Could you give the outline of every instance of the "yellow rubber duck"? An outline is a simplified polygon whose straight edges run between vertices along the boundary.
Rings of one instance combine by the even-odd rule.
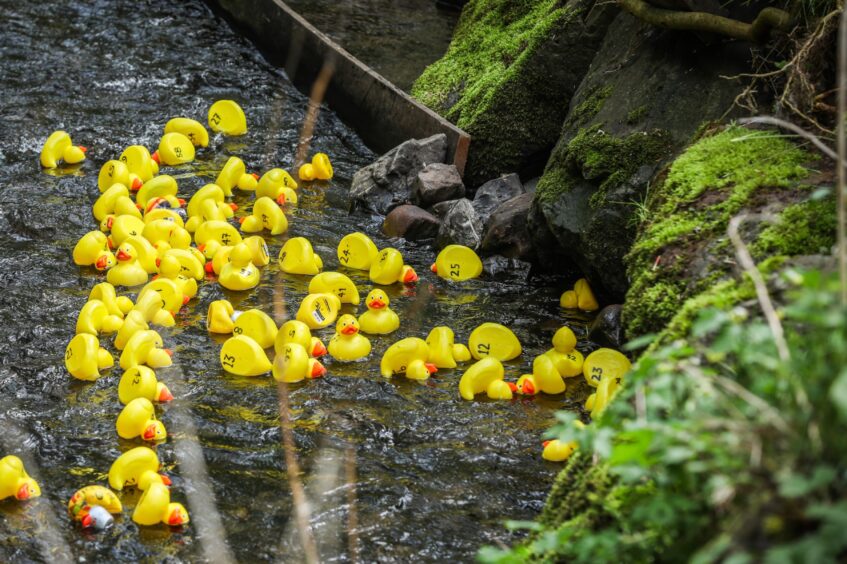
[[[319,255],[314,253],[312,245],[309,240],[303,237],[295,237],[288,240],[281,249],[278,259],[281,271],[291,274],[314,275],[319,273],[323,267],[323,263]]]
[[[474,251],[468,247],[460,245],[448,245],[439,253],[434,264],[432,265],[431,270],[439,276],[443,278],[458,281],[463,281],[476,278],[482,273],[483,267],[482,262]]]
[[[622,378],[617,378],[609,377],[601,380],[597,386],[596,392],[590,395],[585,404],[585,409],[590,411],[591,419],[597,419],[601,415],[620,387],[622,382]]]
[[[369,340],[359,333],[359,325],[355,317],[349,314],[345,314],[340,317],[336,325],[336,332],[329,342],[328,349],[330,355],[337,360],[342,361],[355,361],[367,357],[371,351],[371,344]]]
[[[486,389],[486,394],[489,399],[496,400],[509,400],[513,399],[513,389],[514,385],[501,380],[491,381]]]
[[[408,379],[425,380],[438,370],[435,365],[427,362],[429,351],[426,342],[416,337],[409,337],[396,342],[388,348],[381,359],[380,370],[382,376],[388,378],[397,375],[404,374]]]
[[[151,243],[154,248],[158,248],[162,243],[166,243],[169,249],[182,249],[187,250],[190,245],[192,237],[188,231],[174,222],[166,219],[159,219],[147,223],[142,232],[143,237]]]
[[[98,338],[88,333],[80,333],[75,336],[66,347],[65,356],[65,366],[69,373],[74,377],[81,380],[92,381],[100,377],[100,371],[109,368],[114,365],[114,359],[108,351],[100,346]]]
[[[600,348],[589,354],[585,359],[582,367],[584,376],[588,384],[593,387],[598,387],[602,380],[609,378],[614,379],[619,381],[631,369],[631,364],[628,358],[618,351],[608,348]]]
[[[210,108],[208,112],[208,120],[209,126],[213,131],[222,133],[226,135],[235,136],[242,135],[247,132],[247,128],[246,117],[242,108],[234,100],[217,100]]]
[[[119,436],[125,439],[140,437],[144,440],[152,442],[161,441],[167,439],[167,434],[164,424],[155,418],[155,410],[152,403],[146,398],[139,397],[128,402],[118,416],[116,423],[116,429]]]
[[[275,201],[267,197],[259,197],[255,202],[252,209],[251,214],[240,219],[242,233],[254,233],[259,232],[265,229],[269,230],[271,235],[278,235],[286,232],[288,228],[288,222],[282,210]]]
[[[335,294],[329,293],[323,293],[319,294],[310,294],[305,297],[301,303],[296,315],[296,319],[308,325],[310,329],[318,329],[329,326],[336,321],[341,302]]]
[[[138,310],[133,310],[126,314],[123,324],[117,333],[114,342],[114,346],[119,350],[123,350],[126,346],[129,340],[136,332],[150,329],[143,313]]]
[[[311,280],[309,286],[309,293],[333,293],[339,298],[342,303],[348,303],[354,305],[358,305],[360,301],[359,293],[357,288],[351,279],[342,273],[331,271],[316,274]]]
[[[278,330],[274,321],[266,314],[260,310],[256,309],[251,309],[243,312],[235,312],[231,315],[234,320],[234,324],[232,332],[235,335],[243,335],[249,337],[258,343],[261,348],[265,349],[273,346],[277,336]]]
[[[132,520],[139,525],[150,526],[162,523],[172,526],[179,526],[189,523],[189,514],[182,504],[171,502],[170,491],[166,485],[160,481],[152,480],[146,488],[133,511]]]
[[[220,359],[222,367],[228,372],[242,377],[255,377],[269,372],[272,366],[263,349],[258,343],[249,337],[242,335],[238,335],[226,340],[220,352]]]
[[[171,256],[177,259],[180,264],[180,272],[182,276],[188,277],[197,280],[202,280],[205,275],[204,264],[205,266],[205,257],[197,250],[198,249],[169,249],[164,253],[162,258]]]
[[[204,252],[206,252],[213,248],[217,247],[218,250],[214,253],[212,260],[206,263],[205,268],[207,273],[219,276],[224,266],[230,262],[230,257],[233,247],[229,246],[220,247],[215,241],[209,244],[204,246]]]
[[[145,211],[142,218],[145,224],[161,219],[165,219],[173,222],[177,225],[183,228],[186,227],[181,212],[181,208],[173,208],[169,205],[156,205],[160,202],[154,199],[148,203],[148,207],[153,206],[153,207]]]
[[[135,215],[140,218],[141,214],[139,210],[132,201],[129,196],[129,190],[126,185],[119,183],[115,183],[103,192],[94,203],[92,207],[92,212],[98,223],[104,219],[109,215],[122,215],[126,214]],[[120,212],[116,211],[119,201],[121,202],[120,207]],[[128,207],[125,202],[130,202]]]
[[[138,254],[134,247],[127,242],[119,246],[115,255],[118,263],[107,272],[107,281],[116,286],[120,285],[130,287],[141,285],[148,281],[148,274],[144,268],[140,265],[137,259]]]
[[[195,193],[188,202],[185,210],[189,218],[184,227],[190,232],[195,232],[199,225],[207,221],[225,221],[233,216],[237,205],[226,203],[223,190],[215,184],[206,184]]]
[[[163,327],[171,327],[175,326],[174,311],[178,311],[183,302],[183,296],[176,284],[169,280],[160,278],[145,285],[139,293],[133,309],[142,313],[146,322]]]
[[[132,301],[126,296],[117,296],[114,286],[105,281],[94,286],[88,296],[88,300],[99,300],[105,304],[110,314],[122,318],[132,309],[133,305]]]
[[[280,205],[290,204],[295,205],[299,202],[295,191],[298,187],[296,183],[289,173],[282,169],[278,168],[273,168],[262,175],[258,182],[256,193],[256,198],[267,197],[273,200]]]
[[[60,130],[52,133],[45,142],[40,155],[41,167],[49,169],[56,168],[59,162],[63,161],[67,164],[77,164],[85,160],[86,147],[80,146],[74,146],[68,133]]]
[[[515,387],[517,392],[522,395],[535,395],[541,392],[540,388],[532,374],[523,374],[518,380]]]
[[[149,201],[156,198],[175,199],[178,191],[178,185],[176,180],[173,176],[163,174],[146,180],[136,194],[136,203],[142,207],[142,209],[146,209]]]
[[[178,259],[172,255],[166,255],[161,261],[159,265],[159,277],[169,280],[175,283],[183,297],[183,303],[186,303],[197,295],[198,288],[196,280],[192,277],[188,277],[181,274],[182,270],[182,265]]]
[[[141,185],[140,179],[136,179],[136,185],[132,186],[133,180],[130,175],[130,171],[125,163],[119,160],[108,160],[101,168],[98,175],[98,190],[102,193],[109,189],[113,184],[121,184],[133,190],[138,190]]]
[[[554,335],[552,341],[554,347],[543,354],[551,359],[560,375],[565,378],[581,375],[584,361],[582,354],[575,349],[576,343],[576,337],[572,330],[566,326],[562,326]]]
[[[76,521],[80,522],[83,528],[93,527],[102,528],[97,522],[98,514],[91,510],[95,507],[99,507],[111,514],[120,514],[123,508],[119,499],[110,489],[100,485],[89,485],[78,490],[72,495],[67,504],[69,515]]]
[[[343,237],[339,243],[337,250],[338,259],[341,265],[350,268],[360,270],[369,270],[376,259],[379,252],[376,246],[368,236],[360,232],[354,232]]]
[[[127,166],[131,179],[133,174],[139,179],[142,184],[155,176],[158,172],[158,165],[152,158],[147,148],[139,145],[133,145],[126,148],[118,159]],[[131,180],[129,186],[132,187],[136,180]]]
[[[451,369],[456,367],[458,362],[463,362],[468,360],[472,357],[467,347],[459,343],[454,343],[454,332],[448,326],[440,326],[432,329],[426,339],[426,342],[429,348],[429,355],[428,360],[437,367]]]
[[[281,350],[275,357],[272,369],[274,379],[281,382],[292,383],[299,382],[305,379],[321,378],[326,372],[326,368],[314,358],[310,358],[305,348],[294,342],[289,342],[282,346]]]
[[[232,156],[228,160],[214,182],[218,186],[223,190],[224,195],[228,197],[232,196],[232,191],[234,187],[249,191],[257,189],[258,176],[254,174],[246,172],[246,168],[244,162],[238,157]]]
[[[179,132],[170,132],[164,134],[161,139],[157,151],[150,157],[155,159],[159,162],[168,166],[176,166],[188,163],[193,161],[195,157],[195,146],[191,139]]]
[[[303,163],[298,170],[298,177],[301,181],[305,181],[307,182],[315,180],[316,178],[314,167],[311,163]]]
[[[188,138],[195,147],[207,147],[209,142],[209,137],[208,132],[204,126],[199,122],[193,119],[182,117],[177,117],[169,120],[166,124],[164,130],[164,134],[176,132],[180,133]]]
[[[521,354],[522,350],[520,342],[513,332],[508,328],[500,324],[494,323],[483,323],[471,332],[468,347],[473,357],[479,359],[488,356],[493,356],[502,361],[514,359]]]
[[[532,375],[535,383],[539,390],[546,394],[555,395],[563,393],[566,389],[566,385],[550,357],[542,354],[536,357],[533,361],[533,368]]]
[[[142,477],[148,472],[155,474],[159,469],[160,463],[155,451],[145,446],[139,446],[122,454],[113,462],[108,473],[108,480],[111,488],[119,491],[126,487],[138,486]],[[170,480],[163,476],[164,483],[169,484]]]
[[[258,285],[260,280],[260,272],[252,262],[252,254],[249,247],[245,243],[241,243],[233,247],[229,257],[230,262],[224,265],[221,270],[219,278],[219,283],[225,288],[236,291],[252,289]]]
[[[211,302],[207,311],[206,325],[208,332],[223,334],[232,334],[234,327],[234,317],[235,311],[231,303],[227,300],[216,300]]]
[[[102,301],[98,300],[89,300],[80,311],[77,319],[76,328],[76,333],[88,333],[98,338],[102,334],[109,334],[117,332],[123,324],[123,318],[116,315],[110,314],[108,309]]]
[[[378,253],[377,257],[372,264],[369,271],[369,277],[374,283],[382,285],[389,285],[397,282],[401,282],[405,284],[410,284],[418,281],[418,276],[412,267],[404,264],[404,260],[402,254],[397,250],[393,248],[385,248]]]
[[[108,238],[102,231],[91,231],[82,236],[73,249],[73,257],[74,263],[80,266],[93,266],[101,271],[108,269],[115,265],[116,261],[114,254],[109,249],[109,243]]]
[[[475,395],[481,393],[486,392],[490,384],[496,380],[503,380],[504,376],[504,369],[502,364],[495,356],[486,356],[469,367],[462,376],[459,383],[459,392],[462,398],[466,400],[473,400]]]
[[[250,248],[253,264],[260,267],[268,265],[270,261],[270,257],[267,245],[263,237],[262,236],[254,235],[243,239],[243,243],[247,245]]]
[[[194,233],[194,240],[198,247],[215,242],[222,246],[234,246],[242,242],[242,237],[232,224],[225,221],[208,221],[201,224]]]
[[[316,153],[312,158],[311,163],[305,163],[299,168],[298,173],[299,178],[304,181],[319,180],[330,180],[333,176],[333,170],[328,156],[324,153]]]
[[[565,291],[560,298],[560,306],[567,309],[579,309],[585,311],[594,311],[599,309],[599,305],[586,279],[582,278],[575,283],[573,290]]]
[[[137,365],[144,364],[152,368],[160,368],[172,365],[171,352],[167,349],[163,349],[163,342],[161,337],[155,330],[141,330],[132,335],[122,352],[120,359],[120,367],[125,370]]]
[[[9,455],[0,459],[0,500],[10,497],[14,497],[18,500],[25,500],[40,496],[41,493],[40,488],[36,481],[27,474],[23,463],[19,457],[13,455]]]
[[[542,459],[554,462],[562,462],[567,460],[573,453],[577,447],[576,441],[564,442],[557,439],[542,442],[543,444]]]
[[[279,329],[274,345],[275,351],[277,355],[282,354],[285,345],[289,343],[295,343],[300,345],[308,352],[311,357],[321,357],[327,353],[327,349],[317,337],[312,336],[309,326],[301,321],[294,319],[285,322]]]
[[[154,371],[149,367],[141,365],[137,365],[126,370],[123,374],[119,383],[118,389],[119,399],[121,403],[125,405],[137,398],[144,398],[148,400],[163,403],[173,400],[173,396],[167,386],[162,382],[158,381]]]
[[[399,316],[389,307],[390,301],[386,293],[380,289],[373,289],[367,296],[365,302],[367,309],[358,319],[362,331],[369,334],[388,334],[398,329],[400,324]]]
[[[154,274],[159,271],[157,264],[159,259],[157,249],[143,236],[134,235],[129,237],[124,240],[123,244],[128,244],[133,246],[135,250],[138,262],[143,269],[149,274]]]
[[[145,225],[142,219],[128,215],[123,215],[119,216],[108,216],[101,225],[101,229],[104,225],[109,232],[109,243],[112,248],[116,248],[132,236],[138,236],[142,235]]]

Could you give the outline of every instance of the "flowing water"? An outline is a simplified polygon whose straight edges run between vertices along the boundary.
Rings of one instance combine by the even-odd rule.
[[[121,408],[116,391],[121,370],[114,368],[93,384],[73,380],[64,369],[63,353],[90,288],[104,276],[72,264],[71,251],[78,238],[96,226],[89,208],[98,194],[96,178],[100,165],[133,143],[155,148],[167,118],[184,115],[204,122],[207,109],[215,99],[234,98],[244,107],[251,131],[239,138],[215,137],[193,164],[161,170],[178,177],[182,197],[213,180],[230,154],[242,157],[252,171],[264,171],[275,165],[291,169],[308,101],[248,43],[199,2],[86,0],[78,2],[0,0],[6,26],[0,49],[0,249],[0,430],[0,454],[19,454],[42,487],[42,497],[29,502],[0,501],[0,561],[185,560],[224,559],[228,554],[240,561],[298,560],[302,553],[294,533],[293,507],[280,431],[278,390],[271,377],[237,378],[223,372],[217,358],[221,340],[210,338],[203,323],[209,302],[228,296],[240,310],[258,306],[281,322],[295,312],[309,279],[281,273],[274,262],[263,270],[260,288],[240,294],[225,293],[213,280],[202,284],[198,297],[180,311],[175,328],[160,331],[174,354],[175,366],[157,371],[178,399],[158,409],[171,436],[156,449],[173,481],[172,498],[188,504],[193,520],[186,528],[138,527],[129,519],[138,492],[120,493],[126,508],[112,529],[99,533],[82,532],[66,515],[66,501],[75,490],[90,483],[104,484],[112,460],[137,443],[118,439],[113,424]],[[435,256],[429,248],[381,237],[378,217],[347,214],[347,191],[353,172],[376,156],[326,108],[322,109],[310,150],[331,154],[337,175],[331,183],[300,189],[301,205],[291,213],[289,234],[267,239],[273,257],[288,236],[308,236],[329,269],[339,268],[335,248],[343,234],[363,229],[381,246],[398,246],[422,277],[417,286],[387,288],[403,324],[396,334],[372,339],[374,350],[368,362],[344,364],[327,360],[327,377],[288,387],[295,441],[322,559],[347,561],[350,549],[349,518],[354,509],[359,555],[366,561],[469,560],[481,544],[513,540],[502,521],[536,516],[559,466],[540,459],[541,433],[553,422],[553,412],[585,393],[577,383],[567,397],[465,402],[457,394],[460,370],[443,370],[426,382],[381,378],[378,357],[396,338],[425,335],[434,325],[450,324],[462,341],[479,322],[496,321],[511,326],[523,342],[525,353],[506,367],[512,379],[529,368],[532,357],[547,348],[554,330],[565,321],[557,302],[564,280],[537,277],[527,282],[523,272],[505,273],[458,285],[436,278],[427,268]],[[42,142],[56,128],[70,131],[75,142],[89,146],[87,162],[45,173],[37,161]],[[350,272],[364,297],[371,285],[363,274]],[[584,320],[571,319],[577,334],[585,336]],[[242,215],[253,196],[238,195]],[[319,332],[325,343],[333,331]]]

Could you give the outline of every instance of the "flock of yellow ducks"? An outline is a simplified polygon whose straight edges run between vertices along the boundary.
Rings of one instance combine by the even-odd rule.
[[[167,122],[157,150],[151,155],[146,147],[134,145],[103,165],[98,176],[99,195],[91,210],[100,228],[83,235],[73,250],[74,263],[106,272],[106,281],[95,284],[77,318],[76,333],[65,350],[65,367],[74,378],[93,381],[116,362],[112,354],[100,344],[100,338],[112,334],[122,373],[117,394],[124,407],[117,417],[115,430],[121,438],[156,443],[167,439],[167,429],[157,418],[155,404],[174,399],[168,387],[156,377],[155,369],[172,365],[171,355],[155,327],[173,327],[175,314],[198,294],[198,282],[211,275],[227,290],[246,291],[259,285],[260,269],[271,262],[267,246],[260,233],[282,234],[289,228],[284,208],[298,204],[297,183],[287,171],[275,167],[261,176],[249,173],[240,158],[231,156],[214,182],[199,189],[187,201],[179,198],[176,178],[159,172],[160,165],[175,166],[193,161],[197,149],[209,145],[209,131],[196,120],[180,116]],[[292,383],[324,376],[328,372],[318,359],[327,354],[341,363],[368,359],[373,349],[365,334],[382,335],[397,331],[401,322],[385,291],[378,287],[369,290],[362,315],[338,314],[342,304],[360,305],[360,290],[346,274],[323,270],[323,261],[306,238],[293,236],[281,248],[277,261],[282,272],[313,277],[295,317],[279,326],[261,310],[236,311],[228,300],[213,301],[205,319],[208,332],[231,335],[219,351],[222,369],[238,376],[259,376],[270,372],[277,381]],[[521,356],[521,341],[508,327],[485,322],[471,332],[467,346],[457,342],[449,326],[434,327],[425,338],[411,337],[397,341],[383,352],[378,370],[384,378],[400,375],[423,381],[440,368],[449,369],[474,360],[459,379],[459,395],[467,401],[484,392],[490,399],[509,400],[515,395],[562,394],[567,379],[582,375],[595,390],[585,404],[594,417],[604,408],[631,365],[622,353],[602,347],[585,357],[577,350],[573,330],[562,326],[553,337],[551,349],[533,359],[532,372],[506,382],[503,363]],[[144,491],[131,516],[139,525],[184,525],[190,519],[184,506],[171,500],[170,480],[161,473],[156,451],[141,445],[117,457],[108,473],[109,487],[91,484],[77,491],[67,503],[71,516],[85,527],[105,528],[123,508],[114,491],[133,486]],[[367,235],[357,232],[342,237],[336,251],[342,268],[366,271],[375,285],[414,284],[419,276],[396,248],[379,249]],[[441,251],[430,269],[440,277],[459,282],[482,275],[481,259],[468,247],[450,245]],[[7,456],[0,460],[0,498],[28,499],[40,495],[39,485],[27,474],[19,457]],[[47,139],[39,159],[44,168],[83,162],[87,149],[73,145],[69,134],[58,130]],[[208,111],[209,128],[224,135],[240,135],[248,131],[244,111],[233,101],[220,99]],[[300,181],[329,180],[334,174],[328,155],[319,153],[297,170]],[[562,294],[561,307],[595,310],[599,307],[586,280]],[[231,221],[237,206],[226,201],[235,189],[256,192],[251,212],[240,220],[240,230]],[[576,446],[548,440],[542,455],[547,460],[565,460]],[[312,332],[334,324],[336,330],[326,347]],[[116,287],[139,288],[134,300],[117,292]]]

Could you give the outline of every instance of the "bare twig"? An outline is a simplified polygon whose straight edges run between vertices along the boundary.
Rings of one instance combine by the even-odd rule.
[[[757,116],[753,117],[739,119],[738,123],[742,125],[751,125],[756,124],[776,126],[793,132],[809,141],[824,154],[837,162],[839,161],[838,155],[828,146],[821,141],[820,138],[806,131],[793,123],[771,116]]]
[[[335,64],[332,58],[327,58],[312,86],[307,114],[304,121],[300,136],[300,141],[295,159],[295,167],[305,162],[308,153],[314,128],[327,88],[335,70]]]
[[[845,144],[845,118],[847,118],[847,10],[842,9],[839,27],[838,52],[837,104],[838,110],[836,117],[837,121],[837,162],[843,166],[837,166],[838,172],[838,229],[837,234],[838,242],[841,301],[842,305],[847,305],[847,196],[845,190],[847,183],[845,176],[845,164],[847,164],[847,148]]]

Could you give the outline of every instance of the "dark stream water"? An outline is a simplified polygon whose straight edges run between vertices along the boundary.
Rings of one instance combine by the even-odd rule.
[[[66,501],[77,488],[94,483],[104,484],[112,460],[137,443],[118,439],[113,425],[121,407],[116,390],[121,371],[115,367],[94,384],[72,380],[61,359],[90,288],[104,277],[73,265],[70,252],[78,238],[96,226],[91,213],[100,165],[133,143],[155,148],[167,118],[183,115],[203,121],[214,99],[235,98],[245,109],[251,131],[241,138],[214,138],[193,164],[161,172],[177,175],[184,198],[214,178],[230,154],[242,157],[252,171],[262,172],[273,166],[291,168],[308,101],[248,43],[199,2],[86,0],[78,2],[0,0],[5,32],[0,40],[0,307],[0,455],[18,454],[41,485],[42,497],[29,502],[0,501],[0,561],[196,560],[298,561],[302,553],[293,534],[293,512],[280,429],[277,387],[270,377],[243,379],[224,374],[218,360],[219,343],[204,330],[207,305],[225,294],[215,282],[202,283],[198,298],[180,311],[175,328],[159,330],[174,353],[175,367],[156,371],[178,399],[158,409],[171,436],[156,450],[173,480],[172,495],[192,511],[192,523],[182,529],[136,526],[129,517],[139,494],[122,492],[125,511],[110,531],[85,534],[66,517]],[[469,560],[481,544],[514,540],[501,524],[506,519],[528,519],[536,516],[559,466],[540,459],[540,437],[567,398],[527,398],[509,402],[461,401],[456,387],[462,371],[441,371],[429,381],[386,380],[378,375],[378,358],[391,342],[413,334],[424,338],[433,325],[450,324],[462,342],[479,322],[496,321],[510,325],[523,342],[525,353],[506,368],[512,378],[529,369],[532,357],[549,347],[551,335],[564,320],[557,301],[566,281],[511,273],[454,286],[428,271],[434,255],[428,247],[387,240],[379,233],[380,218],[347,214],[347,188],[355,170],[375,157],[351,131],[324,107],[311,146],[332,156],[337,177],[328,185],[303,188],[287,235],[267,239],[274,258],[287,236],[309,236],[328,270],[338,268],[335,248],[342,235],[359,229],[368,232],[380,246],[397,245],[422,277],[417,287],[387,289],[403,324],[397,334],[371,339],[375,350],[367,363],[342,364],[328,360],[328,377],[289,387],[295,438],[322,560],[348,560],[347,521],[354,492],[359,552],[364,561]],[[282,320],[295,313],[309,278],[282,274],[274,262],[264,269],[259,289],[230,296],[238,309],[258,307]],[[37,164],[41,143],[55,129],[69,130],[75,142],[89,146],[89,159],[80,166],[46,174]],[[347,485],[345,459],[355,452],[355,488]],[[206,471],[187,472],[186,460],[199,452]],[[351,273],[364,297],[372,286],[362,274]],[[221,552],[204,552],[211,540],[223,541]],[[252,196],[239,195],[242,215]],[[584,324],[570,320],[577,333],[584,336]],[[223,529],[210,529],[217,515]],[[326,343],[332,330],[320,332]]]

